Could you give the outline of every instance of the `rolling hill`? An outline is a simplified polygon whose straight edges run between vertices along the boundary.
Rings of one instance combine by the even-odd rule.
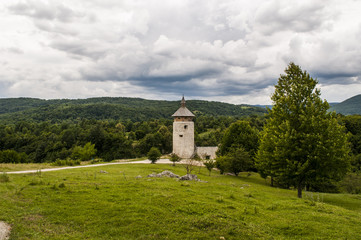
[[[76,121],[85,119],[108,120],[124,120],[139,121],[162,118],[169,118],[176,110],[179,107],[180,101],[170,101],[148,100],[137,98],[118,98],[105,97],[101,98],[77,99],[65,99],[47,100],[31,98],[16,98],[0,99],[0,121],[23,121],[23,120],[39,122],[44,121],[56,122],[69,121]],[[265,108],[247,105],[235,105],[226,103],[197,100],[189,100],[186,105],[197,116],[207,115],[208,116],[229,116],[240,117],[254,114],[259,115],[266,113]]]
[[[336,113],[339,113],[345,115],[354,115],[356,114],[361,115],[361,94],[350,98],[340,103],[335,105],[330,108],[331,111],[336,111]]]

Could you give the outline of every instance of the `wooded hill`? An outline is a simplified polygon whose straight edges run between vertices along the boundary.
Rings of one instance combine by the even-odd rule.
[[[180,101],[170,101],[148,100],[137,98],[120,98],[103,97],[101,98],[77,99],[67,99],[45,100],[33,98],[16,98],[0,99],[0,121],[6,122],[21,121],[29,121],[40,122],[44,121],[57,122],[68,121],[75,122],[86,119],[105,120],[119,120],[144,121],[152,119],[167,118],[171,118],[171,115],[177,110],[180,105]],[[247,105],[235,105],[226,103],[197,100],[188,100],[187,107],[197,116],[229,116],[238,117],[252,115],[262,115],[267,112],[264,108]]]
[[[361,94],[360,94],[345,100],[346,101],[344,101],[333,106],[331,106],[330,111],[335,111],[338,113],[345,115],[354,115],[356,114],[361,115]]]

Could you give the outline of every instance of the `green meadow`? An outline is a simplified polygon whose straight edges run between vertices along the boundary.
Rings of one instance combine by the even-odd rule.
[[[11,239],[361,239],[361,195],[312,193],[306,192],[303,199],[298,199],[296,191],[270,187],[258,174],[243,173],[238,177],[221,175],[214,171],[210,177],[204,167],[199,174],[199,168],[193,171],[203,181],[181,181],[171,178],[147,178],[148,174],[169,170],[179,175],[185,175],[186,171],[182,165],[173,166],[162,164],[127,164],[46,172],[40,172],[33,174],[8,175],[0,173],[0,220],[9,223],[12,227]]]

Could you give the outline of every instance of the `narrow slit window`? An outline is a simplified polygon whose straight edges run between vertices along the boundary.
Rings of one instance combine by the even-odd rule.
[[[179,137],[183,137],[183,135],[179,135]]]
[[[187,129],[188,126],[186,125],[184,125],[184,129]]]

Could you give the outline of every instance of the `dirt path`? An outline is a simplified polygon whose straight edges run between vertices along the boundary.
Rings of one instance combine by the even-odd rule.
[[[8,239],[10,235],[10,231],[11,227],[7,224],[3,222],[0,221],[0,240],[6,240]]]
[[[57,168],[41,169],[41,172],[57,171],[62,170],[68,169],[83,168],[94,167],[111,165],[126,164],[148,164],[151,162],[148,160],[142,160],[138,161],[120,162],[109,163],[97,164],[85,165],[81,166],[61,167]],[[39,169],[37,170],[28,170],[20,171],[4,172],[7,174],[20,174],[35,173],[39,171]],[[171,164],[172,162],[167,159],[159,159],[157,162],[157,164]]]

